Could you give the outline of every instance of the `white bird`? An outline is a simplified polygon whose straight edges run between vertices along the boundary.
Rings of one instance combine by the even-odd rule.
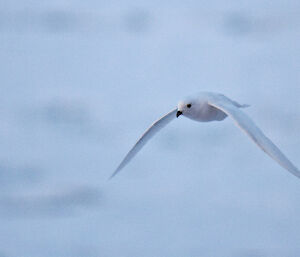
[[[110,178],[114,177],[117,173],[127,165],[130,161],[147,142],[154,135],[176,117],[178,117],[182,115],[194,120],[201,122],[219,121],[224,120],[227,116],[231,117],[238,127],[242,129],[260,148],[284,168],[299,178],[300,178],[300,171],[279,149],[255,124],[240,108],[248,107],[250,105],[242,105],[221,94],[208,92],[202,92],[195,97],[191,97],[179,102],[177,107],[153,123],[145,132],[137,142],[131,149],[111,176]]]

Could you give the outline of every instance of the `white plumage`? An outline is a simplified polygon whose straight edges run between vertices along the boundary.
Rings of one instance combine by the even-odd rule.
[[[240,127],[262,150],[266,153],[284,168],[299,178],[300,178],[300,171],[279,149],[271,140],[264,135],[264,134],[246,114],[240,109],[243,108],[248,107],[248,105],[243,105],[236,102],[221,94],[208,92],[203,92],[194,97],[191,97],[179,102],[177,107],[153,123],[145,132],[128,153],[120,164],[111,176],[110,178],[114,177],[120,170],[126,166],[129,162],[146,143],[150,138],[177,116],[178,117],[181,115],[200,122],[219,121],[223,120],[228,116],[232,118],[238,127]]]

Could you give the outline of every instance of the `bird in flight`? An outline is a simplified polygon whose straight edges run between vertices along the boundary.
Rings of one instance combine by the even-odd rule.
[[[119,171],[123,169],[147,142],[160,130],[177,117],[184,116],[193,120],[200,122],[221,121],[228,117],[232,118],[236,125],[250,137],[260,148],[280,165],[288,171],[300,178],[300,171],[279,149],[256,125],[241,109],[250,106],[248,105],[239,103],[230,99],[223,94],[208,92],[202,92],[194,97],[190,97],[178,103],[177,107],[153,123],[144,133],[128,153],[110,177],[113,178]]]

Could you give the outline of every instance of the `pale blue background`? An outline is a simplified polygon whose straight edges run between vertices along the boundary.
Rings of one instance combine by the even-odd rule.
[[[173,108],[183,96],[204,90],[221,92],[242,103],[252,104],[246,111],[299,168],[300,162],[300,0],[206,1],[193,0],[187,1],[95,1],[62,0],[46,1],[1,0],[0,6],[0,257],[96,257],[266,257],[300,257],[300,181],[283,169],[255,146],[230,120],[201,124],[182,118],[175,121],[152,140],[134,160],[111,183],[106,180],[139,136],[153,121]]]

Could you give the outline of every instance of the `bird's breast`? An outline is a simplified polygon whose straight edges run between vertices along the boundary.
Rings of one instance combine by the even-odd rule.
[[[191,112],[186,115],[184,115],[191,119],[202,122],[219,121],[220,121],[226,118],[227,116],[224,112],[210,105],[207,102],[203,102],[196,106],[195,105],[195,109]]]

